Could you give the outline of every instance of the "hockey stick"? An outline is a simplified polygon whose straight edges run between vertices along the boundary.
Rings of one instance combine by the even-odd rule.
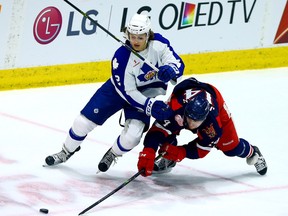
[[[93,204],[88,207],[78,214],[78,215],[82,215],[100,203],[111,196],[112,195],[121,189],[129,183],[135,179],[146,170],[144,169],[143,169],[139,171],[130,178],[128,179],[123,183],[115,189],[103,197]],[[155,161],[159,160],[165,153],[164,151],[163,153],[158,155],[155,159]]]
[[[119,39],[109,31],[96,21],[92,19],[92,18],[77,7],[69,1],[67,0],[63,0],[77,11],[82,14],[85,18],[89,19],[91,22],[97,26],[114,39],[118,42],[123,46],[126,48],[139,58],[145,63],[151,67],[156,73],[156,75],[159,70],[158,68],[142,56],[132,48]]]

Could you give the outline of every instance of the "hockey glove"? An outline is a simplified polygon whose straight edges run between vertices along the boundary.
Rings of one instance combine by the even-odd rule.
[[[174,162],[179,162],[183,160],[186,156],[186,149],[184,147],[180,146],[175,146],[168,143],[166,143],[162,145],[159,151],[160,152],[166,152],[163,157],[169,160],[176,161]]]
[[[148,98],[145,103],[145,111],[148,116],[152,116],[157,120],[162,121],[168,119],[173,115],[173,111],[167,104],[162,101],[156,100],[153,98]]]
[[[142,176],[146,177],[151,175],[154,167],[155,154],[155,150],[151,148],[144,148],[142,152],[139,153],[139,158],[137,166],[138,167],[138,171],[142,171],[140,170],[144,169],[144,172],[141,173]]]
[[[177,67],[173,65],[169,66],[171,65],[164,65],[159,67],[158,75],[158,79],[159,79],[164,82],[166,83],[167,82],[171,80],[171,79],[175,79],[177,78],[176,71],[179,72]]]

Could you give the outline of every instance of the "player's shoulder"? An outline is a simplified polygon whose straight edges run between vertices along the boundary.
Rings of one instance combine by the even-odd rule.
[[[117,54],[127,55],[131,53],[130,49],[129,51],[125,46],[120,46],[115,52],[115,56],[116,54],[119,55]],[[129,46],[130,46],[129,42],[126,41],[126,45]]]
[[[117,58],[119,60],[123,59],[128,60],[130,56],[131,52],[131,51],[126,48],[127,47],[121,46],[115,51],[114,56],[114,58]]]
[[[153,39],[152,40],[160,42],[166,44],[170,45],[170,41],[165,37],[161,34],[159,33],[154,33]]]

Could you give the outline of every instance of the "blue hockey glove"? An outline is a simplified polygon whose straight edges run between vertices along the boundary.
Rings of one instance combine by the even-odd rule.
[[[148,98],[145,103],[145,111],[148,116],[152,116],[157,120],[162,121],[168,119],[173,115],[173,111],[167,104],[162,101],[157,100],[153,98]]]
[[[179,72],[177,67],[175,65],[171,64],[172,65],[164,65],[159,67],[158,75],[158,79],[159,79],[164,82],[166,83],[167,82],[171,80],[171,79],[175,80],[177,77],[176,72]]]

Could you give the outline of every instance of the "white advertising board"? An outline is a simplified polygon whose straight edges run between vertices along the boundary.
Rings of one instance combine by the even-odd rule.
[[[261,48],[286,45],[284,44],[273,44],[287,0],[277,0],[277,4],[270,0],[190,0],[185,2],[177,0],[170,1],[160,0],[131,1],[127,0],[118,1],[114,0],[69,0],[79,8],[118,38],[124,41],[121,28],[125,26],[130,18],[135,13],[147,13],[151,18],[154,31],[162,34],[169,39],[176,51],[181,54],[208,52]],[[64,1],[54,0],[43,0],[39,1],[32,0],[4,1],[0,15],[1,33],[0,38],[1,52],[0,69],[4,69],[35,66],[62,64],[109,60],[120,45],[117,41],[91,22]],[[14,15],[17,10],[18,17]]]
[[[8,48],[7,43],[9,39],[9,35],[11,24],[11,19],[10,19],[12,12],[12,6],[11,2],[6,1],[5,3],[0,2],[0,26],[1,28],[0,33],[1,31],[0,38],[0,69],[4,67],[6,61],[9,61],[9,57],[8,59],[6,59],[6,55],[8,52],[9,46]],[[5,10],[2,9],[5,8]]]

